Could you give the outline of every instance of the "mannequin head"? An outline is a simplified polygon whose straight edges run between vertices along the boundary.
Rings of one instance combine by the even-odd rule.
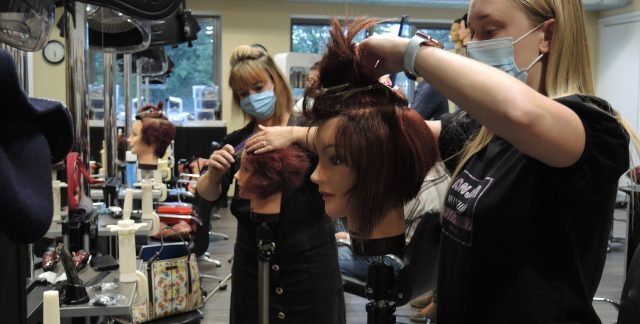
[[[136,121],[133,123],[131,135],[128,139],[128,142],[131,152],[137,155],[139,163],[146,164],[157,164],[158,157],[164,156],[167,148],[175,136],[175,127],[164,115],[162,108],[163,103],[161,101],[157,107],[152,105],[146,105],[139,110],[136,116]]]
[[[296,146],[289,146],[287,148],[260,154],[249,153],[243,149],[241,159],[241,166],[239,170],[234,176],[238,185],[239,192],[239,196],[244,199],[265,199],[277,193],[284,192],[295,188],[301,185],[310,163],[308,158],[302,149]]]
[[[325,210],[329,216],[340,217],[346,216],[349,230],[359,236],[368,237],[375,234],[377,226],[387,222],[387,217],[393,213],[401,227],[397,232],[404,233],[402,206],[416,195],[429,169],[435,164],[436,148],[434,137],[418,113],[408,108],[404,96],[360,71],[359,57],[352,39],[360,31],[374,24],[374,20],[357,20],[343,33],[343,28],[335,19],[332,23],[331,36],[327,50],[321,61],[318,75],[311,82],[305,93],[305,101],[312,102],[303,104],[306,114],[318,127],[315,144],[319,157],[319,163],[311,178],[319,187],[325,201]]]

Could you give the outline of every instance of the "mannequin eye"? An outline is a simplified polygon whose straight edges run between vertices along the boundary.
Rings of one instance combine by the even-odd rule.
[[[341,158],[337,156],[332,156],[330,159],[332,165],[337,166],[342,164],[343,163],[342,158]]]

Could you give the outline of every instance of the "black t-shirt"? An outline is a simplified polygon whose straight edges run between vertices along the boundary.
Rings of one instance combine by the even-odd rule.
[[[586,141],[583,154],[574,165],[564,168],[554,168],[521,153],[510,144],[497,136],[468,162],[448,192],[443,217],[438,287],[438,322],[444,324],[455,323],[601,323],[591,303],[601,278],[606,256],[607,239],[613,213],[618,179],[629,167],[628,135],[611,114],[611,107],[601,99],[583,96],[570,96],[556,100],[575,111],[585,127]],[[440,148],[465,142],[452,135],[468,134],[475,128],[467,118],[455,118],[450,115],[443,118]],[[451,155],[451,150],[440,150],[444,160]]]

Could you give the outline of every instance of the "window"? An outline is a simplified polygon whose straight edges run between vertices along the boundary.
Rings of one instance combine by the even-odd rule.
[[[167,79],[151,76],[143,78],[142,92],[143,104],[150,103],[156,104],[161,100],[165,102],[165,111],[170,119],[178,124],[183,121],[201,119],[220,119],[220,113],[219,88],[221,76],[220,70],[221,58],[221,45],[220,21],[219,17],[196,17],[201,28],[196,40],[192,42],[192,48],[185,43],[175,47],[165,46],[165,52],[174,65]],[[102,119],[103,83],[103,67],[102,52],[98,50],[91,50],[89,56],[89,104],[91,111],[91,119]],[[120,68],[116,76],[116,104],[119,124],[124,122],[123,74]],[[131,91],[134,112],[137,107],[136,79],[135,70],[132,72]]]
[[[329,19],[314,19],[294,18],[291,22],[291,51],[293,52],[322,54],[329,38]],[[450,24],[411,22],[403,28],[402,37],[409,37],[419,31],[430,35],[444,44],[446,49],[454,49],[450,39]],[[356,37],[356,41],[362,41],[367,35],[378,34],[389,34],[398,35],[398,31],[400,26],[399,22],[383,22],[374,26],[370,29],[360,34]],[[395,84],[401,89],[408,99],[409,103],[412,101],[415,88],[415,82],[407,78],[404,73],[398,73],[395,77]]]

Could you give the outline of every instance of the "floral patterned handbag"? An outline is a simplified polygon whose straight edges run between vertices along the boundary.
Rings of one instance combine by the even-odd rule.
[[[133,323],[140,323],[168,316],[191,311],[199,308],[203,306],[203,301],[198,268],[195,254],[191,253],[183,256],[169,259],[159,259],[162,248],[151,259],[143,264],[143,270],[146,274],[149,286],[148,299],[133,307]],[[187,250],[188,252],[188,244],[183,241]],[[164,243],[161,236],[162,247]]]

